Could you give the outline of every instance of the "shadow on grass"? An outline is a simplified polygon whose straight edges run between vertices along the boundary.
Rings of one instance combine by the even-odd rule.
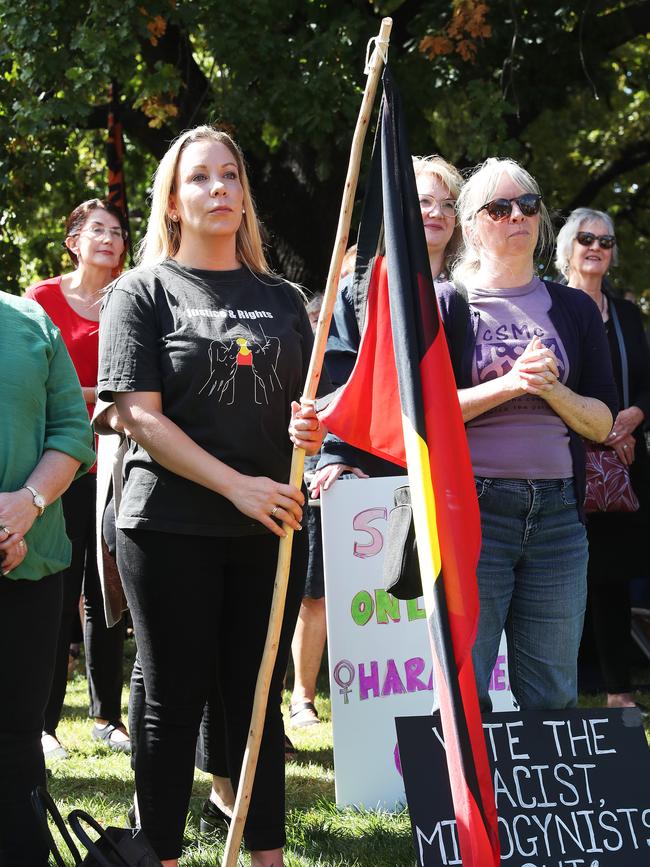
[[[94,793],[90,788],[88,778],[71,775],[54,775],[48,779],[48,788],[54,799],[69,802],[77,797],[85,799],[95,796],[100,796],[104,799],[109,799],[116,810],[125,805],[125,811],[131,804],[133,799],[134,787],[133,781],[125,780],[117,776],[112,776],[104,772],[97,781],[97,787]]]
[[[74,704],[70,704],[66,702],[63,706],[61,717],[65,717],[66,721],[70,722],[79,720],[88,722],[89,730],[89,738],[90,736],[90,730],[92,727],[92,723],[90,718],[88,715],[88,708]]]
[[[405,867],[414,863],[414,857],[409,817],[406,811],[396,814],[348,810],[339,811],[330,803],[321,801],[315,808],[304,812],[292,811],[287,821],[288,841],[292,849],[319,864],[353,864],[357,867]]]
[[[296,759],[292,760],[291,764],[297,764],[303,766],[315,764],[327,770],[332,770],[334,766],[332,749],[325,749],[327,748],[318,749],[300,748]]]

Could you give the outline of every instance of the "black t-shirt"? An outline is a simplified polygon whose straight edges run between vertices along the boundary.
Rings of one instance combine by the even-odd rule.
[[[313,341],[312,332],[302,299],[293,286],[278,277],[255,274],[246,268],[230,271],[208,271],[186,268],[169,259],[156,267],[135,269],[117,280],[108,294],[101,319],[98,389],[100,397],[112,401],[112,393],[143,391],[161,392],[163,413],[207,452],[243,474],[268,477],[288,483],[292,449],[287,430],[290,419],[290,401],[299,399],[306,376]],[[269,532],[259,523],[239,512],[229,500],[160,466],[134,441],[124,463],[125,482],[117,526],[123,529],[136,528],[211,536],[243,535]]]

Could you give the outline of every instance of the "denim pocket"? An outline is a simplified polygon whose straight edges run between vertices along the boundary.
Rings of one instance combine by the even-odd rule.
[[[475,477],[475,482],[477,497],[479,501],[489,489],[493,482],[493,479],[489,478],[481,477]]]
[[[576,487],[573,479],[562,479],[561,491],[560,491],[563,503],[567,506],[572,507],[577,506],[577,500]]]

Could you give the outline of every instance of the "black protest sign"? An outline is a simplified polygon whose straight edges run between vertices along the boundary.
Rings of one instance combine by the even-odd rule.
[[[650,756],[640,716],[637,709],[613,710],[591,709],[587,710],[511,712],[484,714],[483,727],[492,771],[498,815],[503,867],[648,867],[650,863]],[[439,714],[423,717],[396,718],[400,757],[419,867],[444,867],[461,864]]]

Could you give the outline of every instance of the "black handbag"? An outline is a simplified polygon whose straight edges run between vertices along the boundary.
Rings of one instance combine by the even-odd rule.
[[[44,788],[39,786],[32,792],[31,797],[32,806],[39,821],[39,827],[57,867],[68,867],[58,848],[49,826],[48,817],[53,821],[74,860],[75,867],[79,867],[83,862],[78,850],[73,842],[70,832],[50,795]]]
[[[48,815],[59,831],[74,860],[75,867],[161,867],[161,863],[143,832],[139,829],[109,827],[105,829],[85,811],[74,810],[67,816],[70,827],[89,853],[82,858],[60,813],[47,791],[39,786],[32,794],[32,804],[39,819],[41,828],[57,867],[67,867],[58,848],[48,825]],[[99,836],[93,841],[81,823],[91,826]]]
[[[383,568],[384,585],[387,592],[399,599],[407,600],[416,598],[422,595],[422,587],[411,501],[410,488],[407,484],[394,489],[394,507],[389,514]]]
[[[105,829],[85,811],[77,809],[69,814],[68,821],[74,833],[87,849],[88,854],[82,863],[85,867],[161,867],[161,863],[143,832],[139,829],[109,827]],[[93,828],[100,835],[94,842],[83,827],[82,822]]]

